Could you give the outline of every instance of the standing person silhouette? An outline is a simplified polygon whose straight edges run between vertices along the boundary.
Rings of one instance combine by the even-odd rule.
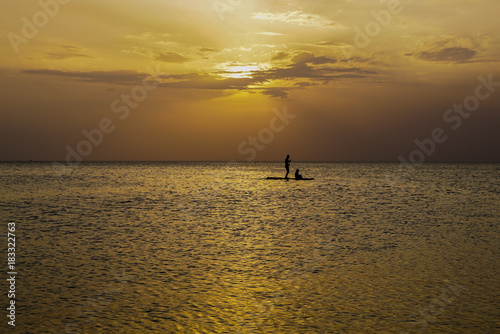
[[[290,155],[287,155],[285,160],[285,164],[286,172],[285,179],[288,179],[289,170],[290,162],[291,162]]]

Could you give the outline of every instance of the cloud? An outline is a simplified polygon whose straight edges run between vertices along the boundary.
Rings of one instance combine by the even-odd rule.
[[[290,64],[285,67],[266,69],[259,69],[257,65],[254,69],[248,70],[248,76],[237,78],[226,77],[221,79],[218,75],[192,73],[188,75],[180,75],[164,77],[164,79],[170,81],[161,84],[162,87],[185,89],[227,89],[244,90],[253,85],[252,89],[261,89],[263,94],[270,96],[283,98],[288,96],[287,90],[297,87],[304,87],[313,85],[315,81],[319,83],[325,83],[332,80],[338,80],[344,78],[363,78],[377,73],[356,67],[346,68],[347,67],[340,68],[328,67],[337,63],[335,59],[322,56],[316,56],[311,53],[304,52],[297,55],[292,59]],[[274,80],[283,80],[292,81],[292,87],[273,87],[259,88],[258,85],[270,82]],[[299,85],[293,82],[295,79],[309,79],[313,82],[303,82]],[[283,52],[276,55],[279,58],[284,59],[290,55]],[[231,71],[222,71],[215,74],[231,74]]]
[[[296,86],[303,87],[314,86],[315,84],[308,82],[299,82],[294,85]]]
[[[477,51],[469,48],[459,47],[449,47],[436,51],[422,51],[417,53],[405,54],[415,56],[423,60],[430,61],[451,62],[455,62],[460,63],[469,62],[477,53]]]
[[[188,74],[170,75],[159,75],[161,82],[160,86],[167,88],[194,89],[245,89],[251,84],[257,83],[263,79],[247,78],[227,78],[221,79],[218,77],[207,74],[187,73]],[[128,85],[134,85],[139,84],[150,74],[131,71],[99,71],[81,72],[65,71],[42,69],[34,69],[30,70],[24,70],[23,73],[33,75],[44,75],[75,79],[73,80],[95,83],[104,83]]]
[[[22,73],[34,75],[44,75],[61,77],[73,79],[80,81],[99,83],[122,84],[120,85],[136,84],[141,82],[148,74],[125,70],[117,71],[101,71],[79,72],[68,71],[68,72],[56,70],[40,69],[33,69],[29,70],[24,70]]]
[[[85,54],[80,51],[84,50],[80,47],[72,45],[62,45],[54,51],[50,52],[47,53],[48,58],[62,60],[60,59],[65,59],[78,57],[87,58],[95,58],[93,57]]]
[[[330,41],[319,41],[315,43],[314,44],[314,45],[323,46],[336,46],[343,45],[343,43],[338,43]]]
[[[287,52],[279,51],[281,52],[278,52],[274,55],[272,56],[271,60],[281,60],[285,59],[289,56]]]
[[[322,27],[334,27],[332,26],[340,27],[339,25],[332,21],[322,16],[317,15],[313,14],[307,14],[300,11],[290,11],[286,12],[280,13],[263,12],[259,12],[253,13],[252,19],[272,21],[270,22],[279,22],[295,24],[303,26]]]
[[[261,35],[274,36],[281,36],[284,34],[272,32],[259,32],[255,34]]]
[[[182,63],[190,61],[191,59],[182,56],[176,53],[172,52],[161,52],[163,53],[159,53],[155,59],[159,61],[171,63]]]
[[[474,38],[463,38],[455,36],[442,36],[441,38],[432,40],[422,45],[415,51],[404,54],[407,56],[413,56],[425,61],[436,62],[461,63],[466,63],[488,61],[488,59],[480,59],[477,57],[479,53],[478,50],[481,49],[481,42]]]
[[[254,66],[249,68],[245,67],[245,76],[237,77],[225,76],[230,75],[242,74],[235,71],[223,71],[210,73],[190,73],[171,75],[159,75],[160,87],[174,89],[226,90],[257,90],[266,95],[277,98],[284,98],[288,96],[288,90],[302,88],[313,85],[324,84],[330,81],[345,78],[363,78],[375,74],[375,72],[355,67],[336,67],[337,60],[322,56],[316,56],[311,53],[303,52],[294,56],[289,65],[282,67],[264,69],[258,66]],[[140,84],[149,74],[130,71],[92,71],[86,72],[64,71],[44,69],[23,70],[23,73],[31,75],[47,75],[94,83],[104,83],[120,85],[133,85]],[[288,83],[290,87],[261,87],[265,83],[270,83],[274,80],[283,80]],[[291,55],[281,51],[275,57],[285,59]],[[300,83],[296,81],[303,79]]]
[[[198,51],[199,50],[201,52],[221,52],[221,50],[214,48],[203,47],[199,47]]]
[[[226,90],[233,89],[240,90],[247,89],[248,86],[252,84],[258,83],[260,79],[250,78],[226,78],[222,79],[208,74],[198,74],[195,73],[184,76],[185,80],[171,81],[160,84],[161,87],[183,89],[191,89]],[[170,80],[180,79],[179,77],[173,76],[167,76],[163,79]]]
[[[272,87],[270,88],[265,89],[261,92],[265,95],[267,95],[276,98],[284,98],[288,97],[288,93],[284,88],[278,87]]]
[[[56,51],[55,52],[51,52],[47,53],[48,58],[60,60],[64,59],[80,57],[85,58],[94,58],[94,57],[81,53],[72,52]]]
[[[357,67],[332,67],[327,65],[333,65],[337,63],[337,60],[322,56],[316,57],[313,53],[304,52],[297,55],[292,59],[292,63],[285,67],[259,71],[253,74],[253,78],[258,79],[263,82],[266,81],[282,79],[282,80],[307,79],[318,80],[323,82],[327,82],[331,80],[336,80],[342,78],[362,78],[371,75],[376,74],[376,72],[362,69]]]
[[[361,79],[377,73],[370,71],[357,68],[341,68],[325,67],[324,65],[335,62],[327,57],[316,57],[314,56],[306,58],[300,57],[294,62],[286,67],[259,71],[253,74],[253,78],[257,81],[262,83],[267,82],[271,82],[275,80],[288,82],[292,85],[289,87],[274,87],[266,88],[262,93],[269,96],[277,98],[284,98],[288,97],[289,91],[295,89],[301,89],[322,84],[326,84],[331,81],[339,80],[348,78],[355,79]],[[318,63],[323,65],[317,65],[313,63]],[[298,82],[298,80],[308,80]]]
[[[296,64],[303,63],[318,64],[322,64],[335,63],[338,61],[337,60],[322,56],[318,57],[314,56],[314,54],[307,52],[303,52],[293,58],[292,61]]]
[[[133,47],[133,48],[121,50],[122,52],[127,53],[137,54],[143,56],[145,56],[154,60],[163,62],[172,63],[182,63],[187,62],[192,60],[173,52],[160,52],[155,49],[150,48],[138,47]]]

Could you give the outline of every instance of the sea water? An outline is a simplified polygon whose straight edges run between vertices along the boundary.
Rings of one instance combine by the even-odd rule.
[[[115,163],[83,163],[60,172],[49,163],[0,163],[2,252],[6,252],[7,222],[16,222],[16,327],[7,326],[7,298],[3,298],[3,327],[14,333],[495,333],[500,331],[499,233],[500,203],[500,164],[426,164],[409,171],[396,164],[293,163],[292,170],[299,167],[304,177],[315,177],[313,181],[265,180],[267,176],[285,176],[283,163]],[[6,280],[2,279],[2,290],[8,292]]]

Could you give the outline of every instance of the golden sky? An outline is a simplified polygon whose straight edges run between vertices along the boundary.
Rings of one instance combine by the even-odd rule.
[[[0,3],[0,30],[4,37],[0,46],[0,136],[2,143],[0,160],[60,160],[80,158],[86,160],[235,160],[243,161],[281,160],[289,153],[294,160],[329,161],[396,161],[400,158],[430,161],[500,161],[500,73],[498,63],[500,52],[500,1],[492,0],[189,0],[67,0],[9,1]]]

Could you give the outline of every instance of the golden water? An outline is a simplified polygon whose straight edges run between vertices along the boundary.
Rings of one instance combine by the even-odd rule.
[[[393,187],[386,177],[387,172],[398,173],[398,164],[298,164],[304,177],[315,177],[314,181],[263,180],[267,176],[283,176],[283,164],[265,163],[230,165],[223,163],[89,163],[76,167],[66,177],[56,174],[49,163],[2,163],[0,205],[4,222],[16,221],[17,255],[16,328],[8,328],[11,333],[495,333],[500,331],[499,234],[500,166],[483,164],[424,165]]]

